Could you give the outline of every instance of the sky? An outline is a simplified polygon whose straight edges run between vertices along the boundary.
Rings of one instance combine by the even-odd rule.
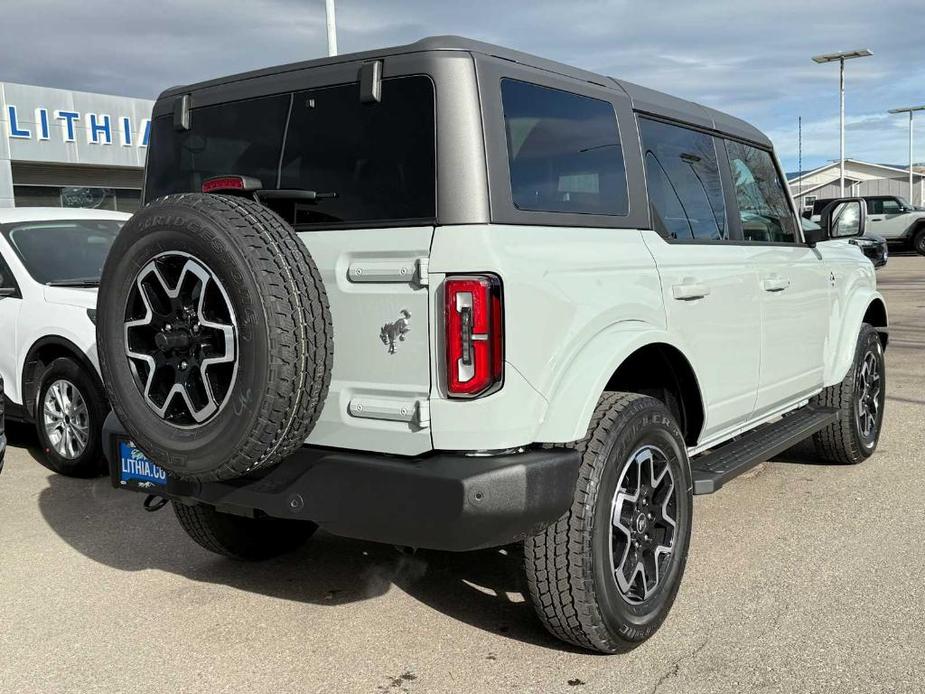
[[[798,170],[797,119],[803,118],[803,169],[812,168],[838,157],[838,64],[816,65],[809,58],[821,53],[869,47],[875,56],[847,62],[847,157],[896,165],[908,161],[908,117],[887,115],[887,109],[925,103],[925,6],[921,0],[788,0],[721,2],[717,0],[439,0],[337,0],[338,45],[341,53],[407,43],[429,35],[456,34],[496,43],[634,82],[708,105],[748,120],[772,137],[786,170]],[[324,0],[29,0],[26,12],[5,13],[0,22],[0,81],[151,98],[167,87],[251,69],[326,55]],[[916,162],[925,161],[925,112],[917,132]]]

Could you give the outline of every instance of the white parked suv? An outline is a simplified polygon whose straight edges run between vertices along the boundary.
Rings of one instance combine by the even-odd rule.
[[[913,250],[921,255],[925,255],[925,209],[910,205],[903,197],[888,195],[879,195],[875,196],[863,196],[867,209],[868,231],[884,238],[888,243],[904,249]],[[834,199],[819,199],[814,202],[810,219],[818,223],[823,209],[831,203]]]
[[[458,37],[439,37],[404,46],[274,68],[169,90],[154,105],[143,209],[124,226],[103,269],[97,329],[102,373],[114,410],[105,434],[113,485],[171,501],[184,531],[208,550],[238,558],[261,558],[294,549],[318,526],[334,534],[404,546],[457,551],[522,543],[530,597],[544,626],[569,643],[609,653],[627,650],[652,635],[667,615],[683,575],[690,539],[694,495],[714,492],[734,476],[811,436],[820,460],[856,464],[875,452],[883,415],[887,314],[872,265],[849,239],[864,232],[867,211],[857,198],[830,205],[816,229],[803,232],[770,141],[754,127],[723,113],[616,79]]]
[[[34,422],[46,461],[52,469],[67,475],[90,476],[105,470],[100,443],[101,429],[108,407],[98,371],[95,328],[97,286],[104,259],[119,229],[130,214],[97,210],[51,208],[18,208],[0,210],[0,373],[6,385],[7,419]]]

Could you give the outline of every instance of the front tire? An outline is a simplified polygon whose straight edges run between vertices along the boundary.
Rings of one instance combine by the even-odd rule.
[[[605,653],[629,651],[654,634],[666,617],[674,601],[686,563],[692,520],[692,482],[684,439],[666,407],[655,398],[629,393],[605,393],[597,406],[586,437],[572,445],[583,455],[572,508],[556,523],[525,542],[525,565],[530,597],[539,618],[554,636],[580,647]]]
[[[188,506],[182,503],[174,502],[175,514],[182,528],[197,544],[214,553],[234,559],[253,561],[269,559],[299,549],[311,536],[318,526],[308,521],[280,519],[267,517],[251,518],[219,512],[213,507],[205,505]]]
[[[93,376],[72,359],[63,357],[54,360],[42,375],[35,404],[35,424],[46,466],[60,474],[73,477],[94,477],[105,472],[101,446],[101,428],[108,409],[101,387]]]
[[[838,410],[838,420],[813,436],[816,452],[825,461],[843,464],[857,464],[870,457],[876,449],[879,439],[884,410],[886,389],[884,351],[877,330],[872,326],[866,323],[861,326],[852,367],[841,383],[823,390],[813,401],[817,405]]]

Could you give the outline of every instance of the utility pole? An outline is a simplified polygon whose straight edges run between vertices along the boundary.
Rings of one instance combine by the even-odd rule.
[[[802,179],[803,175],[802,158],[802,117],[801,114],[798,118],[798,187],[799,209],[801,217],[803,213],[804,202],[802,195]]]
[[[840,197],[845,197],[845,78],[845,60],[855,58],[867,57],[874,54],[868,49],[860,49],[853,51],[848,51],[815,56],[811,59],[817,63],[840,62],[839,75],[840,126],[839,130],[840,148]]]
[[[336,56],[338,52],[337,45],[336,29],[335,10],[335,0],[325,0],[326,20],[326,27],[328,51],[328,56]]]
[[[913,151],[914,125],[914,112],[918,111],[925,110],[925,105],[890,109],[888,113],[893,114],[904,113],[908,112],[909,116],[909,183],[910,189],[909,200],[910,204],[915,204],[914,195],[914,178],[913,173],[914,155]]]

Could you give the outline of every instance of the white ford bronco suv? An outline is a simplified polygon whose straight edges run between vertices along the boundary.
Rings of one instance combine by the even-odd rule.
[[[551,633],[578,646],[610,653],[627,650],[652,635],[666,617],[678,589],[690,543],[693,494],[713,493],[732,477],[812,436],[820,460],[857,464],[875,451],[883,415],[887,315],[870,262],[847,239],[864,231],[866,212],[860,199],[841,200],[825,211],[820,229],[803,232],[770,142],[760,131],[728,115],[625,82],[469,39],[438,37],[399,47],[309,61],[167,90],[154,107],[143,207],[119,233],[103,270],[97,325],[101,368],[114,411],[104,427],[114,486],[147,492],[151,508],[169,499],[185,532],[208,550],[238,558],[263,558],[295,548],[318,526],[336,535],[410,547],[460,551],[522,543],[530,598]]]

